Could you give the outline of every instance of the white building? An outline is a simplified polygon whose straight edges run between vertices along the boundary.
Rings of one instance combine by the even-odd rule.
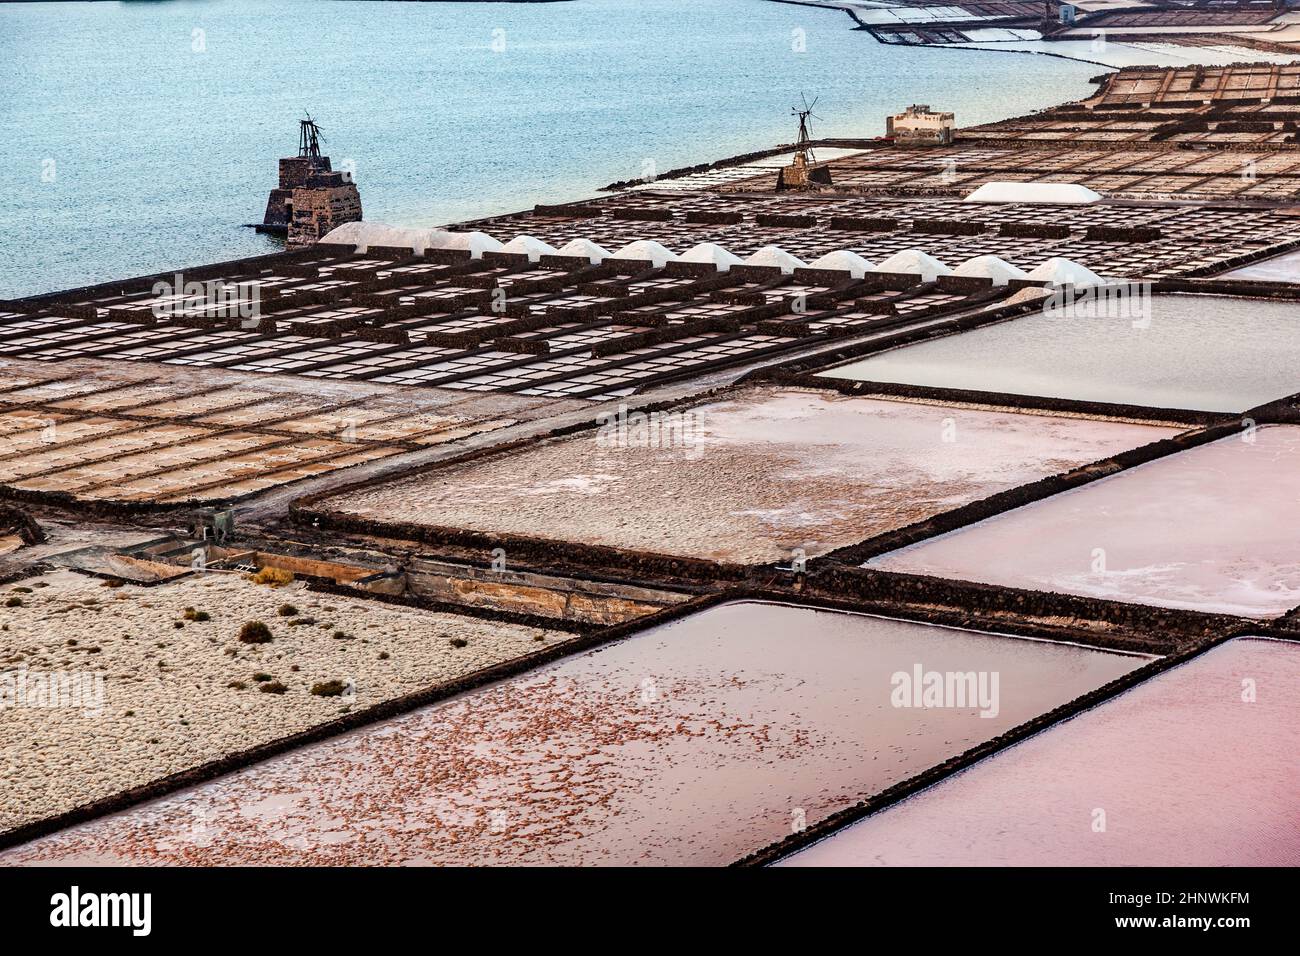
[[[927,104],[913,104],[903,113],[887,117],[887,135],[893,138],[896,144],[902,146],[923,146],[946,145],[952,143],[955,117],[951,112],[933,112]]]

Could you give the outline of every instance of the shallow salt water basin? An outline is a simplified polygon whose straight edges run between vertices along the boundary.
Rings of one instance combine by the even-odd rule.
[[[1151,658],[858,615],[759,602],[734,602],[709,609],[610,645],[264,763],[138,808],[0,853],[0,864],[50,863],[209,864],[727,864],[836,811],[1146,663]],[[966,706],[898,706],[896,674],[910,675],[929,672],[985,672],[981,701],[938,701]]]
[[[820,373],[825,377],[975,390],[1157,407],[1240,412],[1300,391],[1300,304],[1203,296],[1149,296],[1150,314],[1142,312],[1136,298],[1109,308],[1104,305],[1030,316],[895,350]]]
[[[989,495],[1176,434],[1177,428],[924,403],[864,399],[811,389],[765,387],[742,390],[725,399],[677,411],[658,429],[614,428],[543,442],[531,447],[347,493],[324,502],[321,507],[365,518],[542,538],[733,563],[762,563],[789,559],[796,548],[814,556],[911,523]]]
[[[1136,603],[1262,618],[1280,616],[1300,602],[1300,426],[1268,425],[1151,462],[919,544],[871,559],[867,567]]]
[[[936,786],[785,859],[781,865],[810,866],[912,865],[1139,866],[1300,866],[1300,695],[1300,644],[1244,637],[1219,647],[1073,719],[983,761]]]

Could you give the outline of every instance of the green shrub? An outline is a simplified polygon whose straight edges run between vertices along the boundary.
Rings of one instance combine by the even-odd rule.
[[[269,627],[260,621],[251,621],[242,625],[238,636],[239,642],[251,644],[262,644],[271,642],[273,638]]]
[[[328,681],[316,683],[311,687],[310,692],[313,696],[332,697],[340,696],[347,690],[347,685],[341,680],[334,679]]]

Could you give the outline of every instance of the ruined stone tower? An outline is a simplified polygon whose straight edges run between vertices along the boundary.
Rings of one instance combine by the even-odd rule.
[[[310,245],[342,223],[362,220],[362,209],[358,190],[349,172],[332,170],[329,157],[320,154],[320,128],[309,118],[300,121],[300,145],[298,156],[279,159],[279,186],[271,191],[260,231],[284,234],[290,247]]]

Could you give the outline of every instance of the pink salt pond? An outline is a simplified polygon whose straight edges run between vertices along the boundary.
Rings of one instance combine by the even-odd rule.
[[[788,561],[797,548],[812,557],[918,521],[987,496],[1178,434],[1181,428],[948,405],[849,397],[830,391],[767,386],[735,390],[724,398],[672,413],[661,430],[616,425],[345,492],[322,506],[365,519],[532,537],[741,564]]]
[[[1276,425],[1181,452],[1006,513],[971,526],[870,560],[869,567],[1137,603],[1263,618],[1278,616],[1300,604],[1300,428]]]
[[[1219,647],[1073,719],[983,761],[944,782],[785,859],[781,865],[808,866],[880,865],[1195,866],[1300,865],[1300,712],[1300,644],[1260,639],[1238,639]]]
[[[865,616],[758,602],[721,605],[392,720],[290,753],[149,804],[0,853],[0,864],[726,864],[1146,663],[1150,658]],[[983,699],[901,694],[899,675],[918,671],[983,674]]]

